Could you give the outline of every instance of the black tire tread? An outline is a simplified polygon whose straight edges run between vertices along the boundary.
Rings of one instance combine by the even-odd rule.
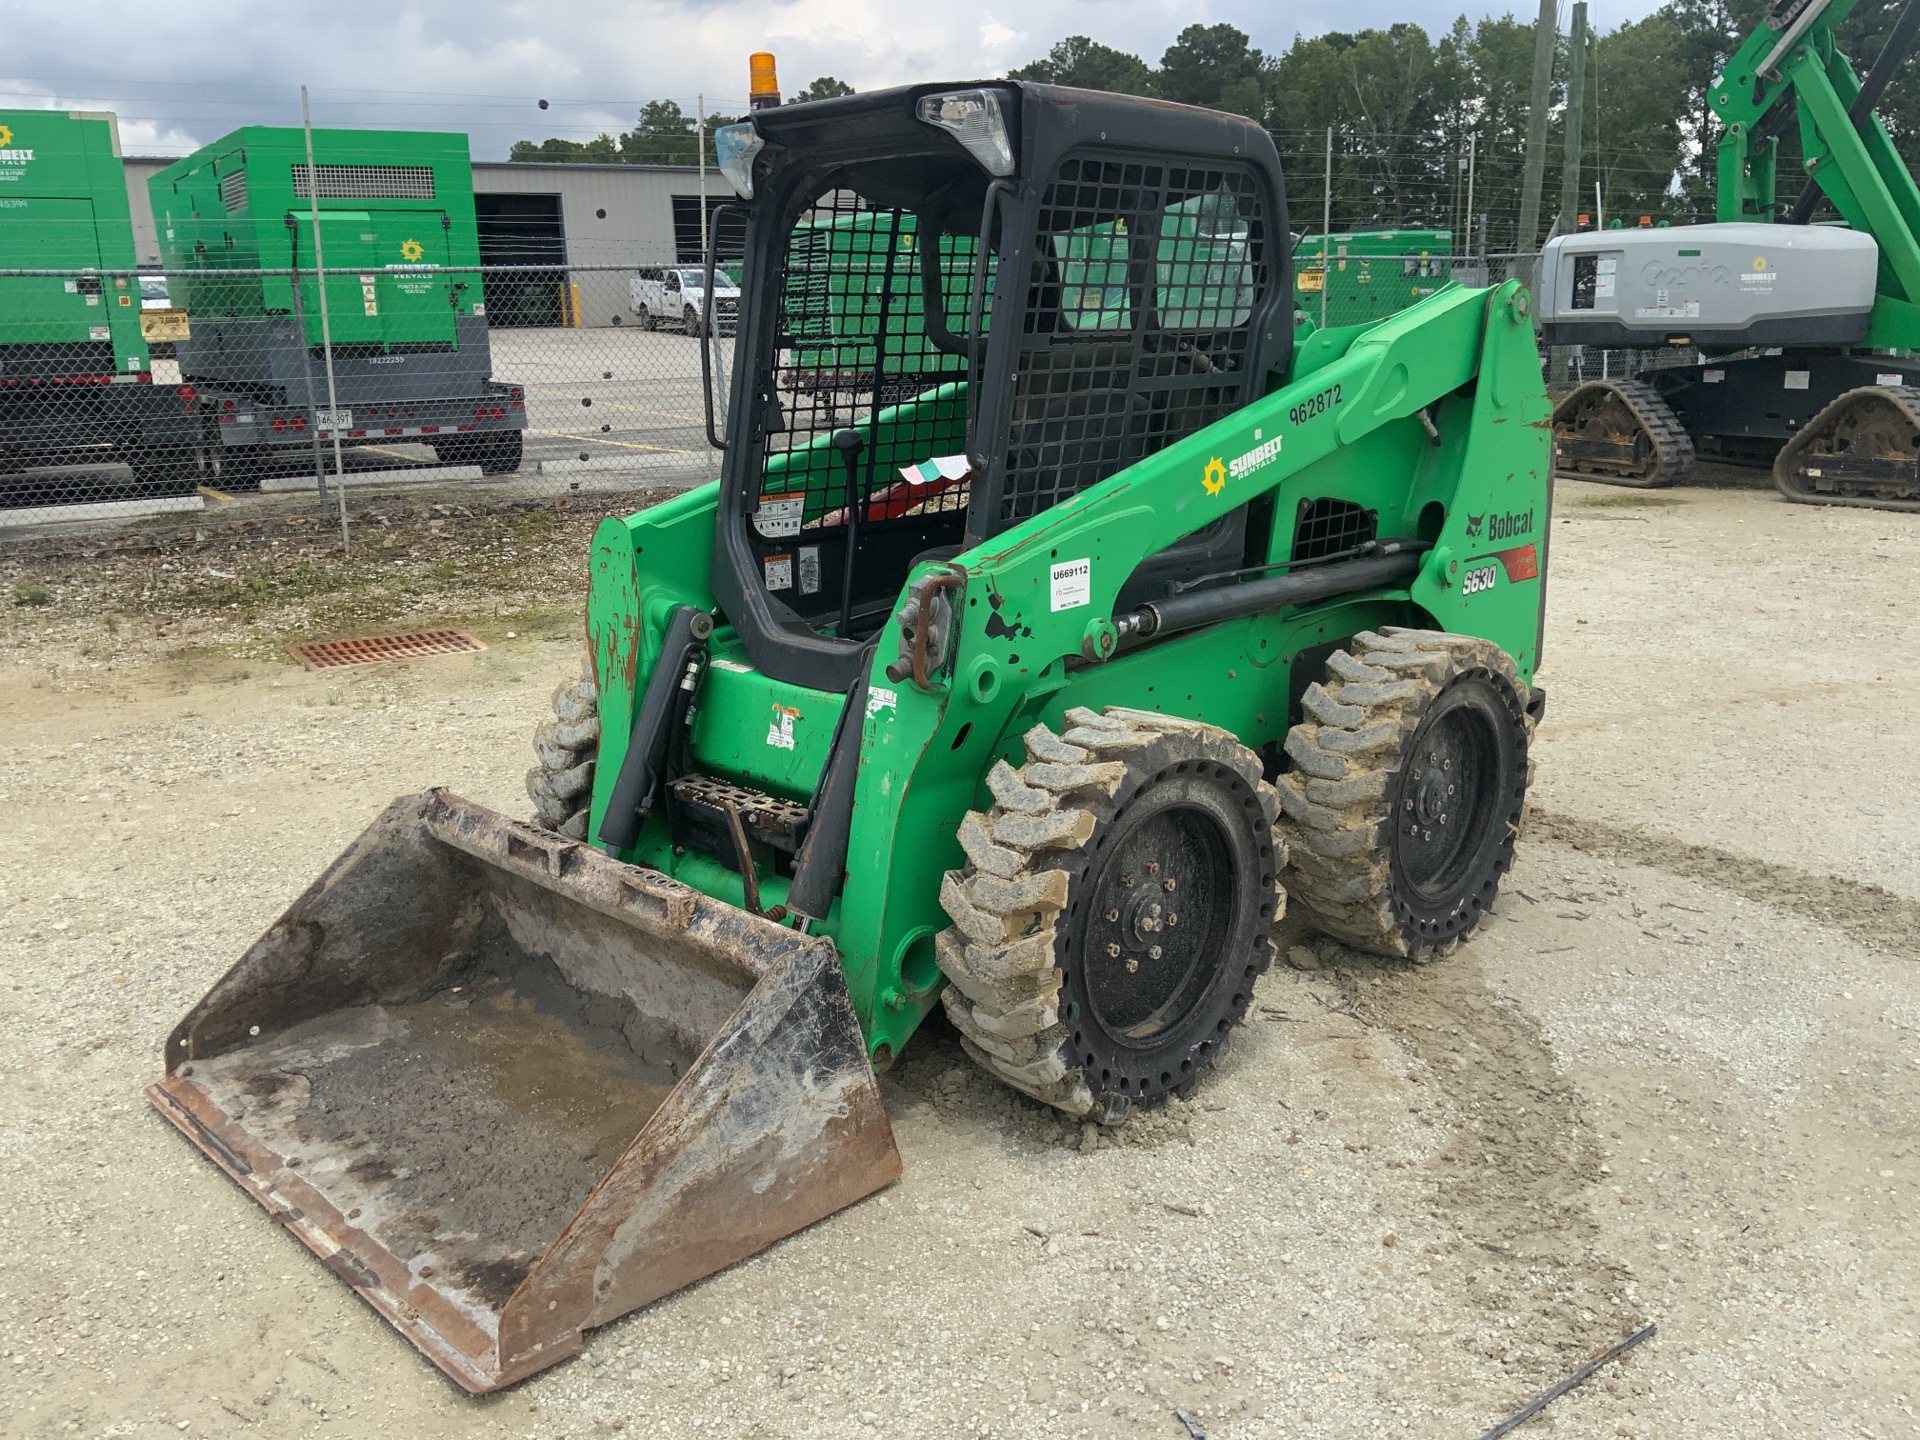
[[[553,718],[539,727],[534,738],[536,765],[526,773],[526,790],[534,804],[537,824],[573,839],[585,841],[592,796],[594,769],[600,731],[597,684],[590,660],[583,660],[580,677],[559,685],[552,697]]]
[[[1028,762],[1017,768],[997,759],[987,781],[995,802],[986,812],[968,811],[959,832],[967,863],[944,876],[940,898],[954,924],[937,937],[938,962],[950,982],[942,999],[970,1057],[1007,1084],[1070,1115],[1114,1120],[1126,1112],[1095,1093],[1069,1050],[1071,1035],[1060,1014],[1062,930],[1056,927],[1097,830],[1117,813],[1115,798],[1141,779],[1185,760],[1205,760],[1230,767],[1254,788],[1273,842],[1272,905],[1276,924],[1286,904],[1278,879],[1287,855],[1276,829],[1280,800],[1262,778],[1261,759],[1224,729],[1157,713],[1110,707],[1102,712],[1070,708],[1062,734],[1038,724],[1023,737]],[[1272,963],[1272,941],[1262,934],[1257,971]],[[1236,1020],[1251,999],[1248,984],[1231,1018]],[[1212,1064],[1225,1050],[1224,1042],[1205,1059]]]
[[[1378,632],[1361,632],[1328,659],[1328,679],[1310,684],[1303,697],[1304,719],[1290,729],[1284,747],[1291,766],[1276,782],[1290,854],[1287,887],[1311,928],[1366,952],[1422,962],[1446,957],[1473,933],[1511,859],[1511,842],[1524,820],[1524,802],[1491,885],[1470,903],[1471,912],[1456,933],[1440,939],[1422,935],[1396,907],[1391,879],[1389,794],[1426,709],[1448,684],[1479,669],[1511,689],[1528,740],[1534,723],[1525,713],[1527,696],[1511,658],[1488,640],[1446,632],[1389,626]]]

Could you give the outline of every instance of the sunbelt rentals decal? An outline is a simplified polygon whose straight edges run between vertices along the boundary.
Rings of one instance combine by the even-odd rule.
[[[1212,457],[1205,465],[1202,476],[1202,485],[1208,495],[1219,495],[1229,480],[1241,480],[1264,468],[1280,456],[1284,439],[1278,435],[1270,440],[1262,440],[1263,432],[1256,429],[1253,439],[1263,442],[1229,461],[1219,456]]]
[[[24,167],[34,159],[34,151],[30,148],[16,148],[14,144],[15,134],[9,125],[0,124],[0,178],[11,180],[18,179]]]

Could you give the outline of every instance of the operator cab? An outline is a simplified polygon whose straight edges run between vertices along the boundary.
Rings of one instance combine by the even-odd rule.
[[[919,86],[766,110],[722,134],[723,167],[747,200],[744,301],[729,393],[723,491],[716,531],[714,590],[758,667],[773,678],[842,691],[864,670],[863,646],[882,627],[917,561],[948,558],[1023,522],[1249,403],[1291,362],[1291,279],[1283,184],[1272,139],[1251,120],[1097,92],[1000,82],[958,86]],[[1166,594],[1173,581],[1246,564],[1249,530],[1245,508],[1151,556],[1129,582],[1126,601]]]

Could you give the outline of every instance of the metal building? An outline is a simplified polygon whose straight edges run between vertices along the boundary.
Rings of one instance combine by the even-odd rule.
[[[701,176],[691,167],[548,163],[475,162],[472,167],[482,264],[543,267],[537,272],[488,279],[488,311],[492,325],[572,325],[596,327],[633,322],[627,281],[641,266],[697,263],[700,257]],[[174,161],[160,157],[129,157],[124,161],[139,264],[158,267],[160,254],[147,187],[148,179]],[[732,194],[716,170],[705,176],[708,211]]]

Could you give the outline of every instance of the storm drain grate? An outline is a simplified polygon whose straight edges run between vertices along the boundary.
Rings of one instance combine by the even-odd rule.
[[[435,630],[390,636],[309,642],[291,647],[291,653],[302,659],[308,670],[481,651],[488,648],[468,633],[455,630]]]

